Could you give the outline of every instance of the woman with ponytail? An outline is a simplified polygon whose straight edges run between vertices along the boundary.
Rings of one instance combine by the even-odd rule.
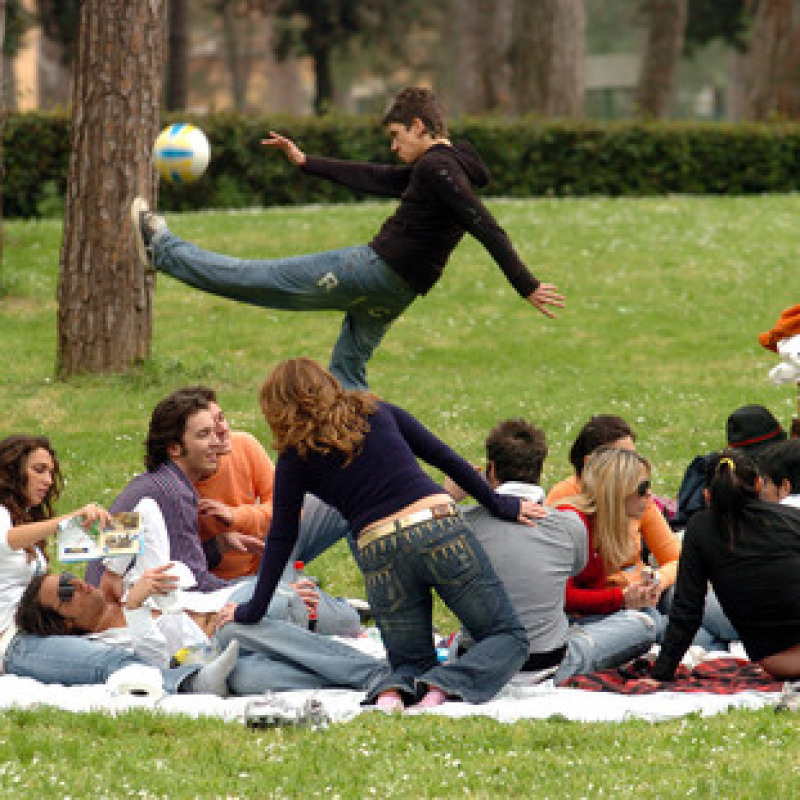
[[[651,676],[658,681],[670,681],[700,623],[709,581],[726,615],[737,630],[749,657],[777,679],[800,679],[800,510],[760,500],[761,479],[753,462],[739,450],[727,449],[710,457],[706,477],[706,498],[708,506],[691,518],[685,532],[678,572],[675,595],[663,644]]]

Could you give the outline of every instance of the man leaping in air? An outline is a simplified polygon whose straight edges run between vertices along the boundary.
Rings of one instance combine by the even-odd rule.
[[[345,318],[331,357],[330,370],[346,388],[367,388],[366,363],[394,320],[420,295],[428,292],[440,278],[446,262],[466,231],[483,244],[519,295],[548,317],[554,317],[551,307],[563,307],[564,299],[554,284],[540,283],[523,264],[507,235],[473,190],[488,183],[488,171],[477,152],[468,142],[451,143],[442,112],[434,94],[428,89],[411,87],[400,92],[382,119],[391,140],[391,147],[404,166],[395,166],[345,161],[305,154],[293,141],[273,131],[263,145],[282,151],[289,161],[308,175],[315,175],[359,191],[401,199],[399,205],[369,244],[309,255],[265,260],[245,260],[206,251],[177,237],[168,228],[164,218],[151,212],[144,199],[136,197],[131,208],[140,259],[186,284],[214,294],[268,308],[296,310],[344,310]]]

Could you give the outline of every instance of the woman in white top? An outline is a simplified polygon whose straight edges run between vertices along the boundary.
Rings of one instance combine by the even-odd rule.
[[[81,515],[88,524],[97,520],[104,522],[108,519],[108,512],[93,503],[61,517],[54,516],[54,504],[61,490],[62,479],[56,455],[47,438],[42,436],[13,435],[0,442],[0,631],[6,632],[12,624],[18,601],[32,576],[46,571],[47,563],[43,550],[45,540],[56,533],[60,519],[69,516]]]
[[[47,558],[43,551],[45,540],[56,533],[59,521],[67,517],[81,516],[87,524],[109,521],[108,511],[95,504],[88,504],[66,515],[54,516],[54,505],[63,483],[55,451],[46,437],[18,434],[0,440],[0,660],[3,672],[35,678],[46,683],[79,684],[104,683],[111,674],[121,668],[142,662],[125,649],[72,636],[46,637],[30,636],[17,631],[14,618],[22,594],[33,576],[47,571]],[[217,670],[209,670],[202,680],[195,680],[196,668],[163,670],[162,677],[166,691],[216,691],[225,681],[218,679]]]

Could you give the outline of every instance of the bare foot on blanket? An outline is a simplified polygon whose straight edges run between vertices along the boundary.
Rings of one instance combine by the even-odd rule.
[[[436,707],[444,703],[447,699],[447,694],[437,687],[429,687],[429,688],[425,696],[411,708],[416,709],[424,709]]]
[[[378,697],[375,704],[378,709],[387,713],[400,712],[404,711],[404,703],[398,691],[393,689],[382,692]]]

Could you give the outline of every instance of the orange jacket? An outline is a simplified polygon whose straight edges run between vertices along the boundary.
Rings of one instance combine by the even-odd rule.
[[[220,459],[218,472],[209,478],[199,482],[195,486],[201,498],[217,500],[233,507],[233,524],[229,527],[224,526],[219,520],[205,515],[200,515],[199,528],[202,541],[225,531],[230,530],[265,538],[271,525],[273,511],[274,465],[265,450],[253,436],[244,432],[231,432],[231,452]],[[221,578],[230,579],[256,574],[261,560],[259,555],[226,552],[213,573]]]
[[[784,338],[788,338],[800,333],[800,304],[784,309],[773,328],[766,332],[759,334],[758,338],[762,346],[777,353],[777,343]]]

